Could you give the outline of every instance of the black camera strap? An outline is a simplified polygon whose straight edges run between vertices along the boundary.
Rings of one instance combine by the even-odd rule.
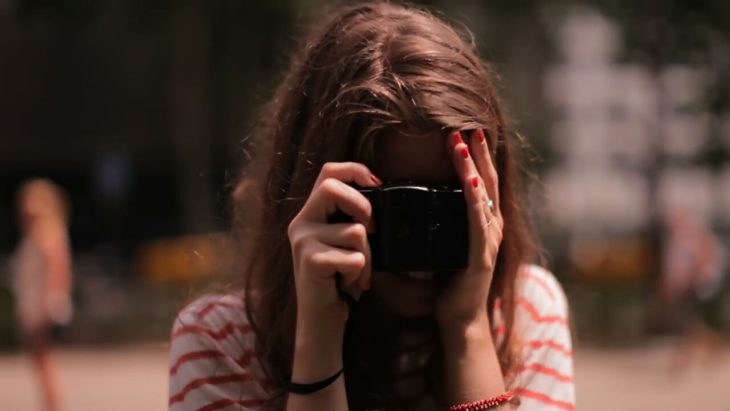
[[[348,310],[348,316],[347,323],[345,331],[344,340],[344,344],[347,345],[351,332],[349,331],[351,328],[352,319],[356,317],[357,301],[354,297],[345,291],[342,286],[342,281],[343,275],[339,272],[335,274],[335,279],[338,296],[347,304]]]

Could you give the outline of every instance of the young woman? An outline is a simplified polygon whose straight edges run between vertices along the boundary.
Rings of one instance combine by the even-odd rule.
[[[56,411],[63,408],[58,373],[51,354],[52,332],[55,327],[65,326],[70,322],[72,313],[71,289],[72,285],[71,253],[68,235],[68,223],[69,207],[62,189],[48,179],[33,179],[23,183],[17,193],[17,211],[21,237],[12,259],[12,283],[15,296],[16,315],[24,343],[29,350],[41,389],[43,409],[47,411]]]
[[[567,325],[567,304],[560,285],[548,271],[531,264],[537,248],[524,219],[512,138],[506,126],[493,83],[496,74],[477,57],[475,47],[445,22],[420,9],[380,2],[366,2],[336,9],[309,34],[254,133],[260,139],[257,154],[263,173],[249,173],[236,199],[255,198],[256,213],[251,212],[252,204],[237,205],[254,225],[245,267],[245,287],[240,293],[205,297],[182,309],[172,331],[169,405],[171,410],[376,410],[505,409],[574,410],[570,329]],[[463,188],[467,208],[469,245],[467,269],[451,275],[429,272],[373,272],[367,234],[378,230],[370,202],[353,186],[372,187],[402,181],[429,187],[454,186]],[[351,223],[327,223],[337,209],[353,217]],[[346,305],[347,295],[359,301]]]

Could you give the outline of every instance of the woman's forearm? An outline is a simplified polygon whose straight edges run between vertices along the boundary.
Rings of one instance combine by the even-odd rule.
[[[445,398],[448,403],[453,404],[477,401],[503,393],[505,389],[505,384],[491,332],[489,318],[485,316],[468,324],[449,327],[441,327],[441,331],[444,348],[444,362]]]
[[[333,375],[342,369],[342,331],[320,324],[312,324],[308,326],[298,323],[295,341],[295,348],[292,373],[292,381],[299,383],[311,383],[323,380]],[[332,411],[346,411],[348,407],[343,373],[334,382],[325,388],[314,393],[305,395],[289,394],[287,402],[286,411],[309,411],[313,410]]]

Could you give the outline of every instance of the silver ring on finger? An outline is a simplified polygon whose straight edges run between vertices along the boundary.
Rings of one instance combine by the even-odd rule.
[[[494,204],[493,200],[487,197],[485,202],[487,207],[490,211],[494,211]]]

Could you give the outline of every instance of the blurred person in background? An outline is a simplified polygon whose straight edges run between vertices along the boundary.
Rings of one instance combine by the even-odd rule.
[[[44,409],[48,411],[57,411],[61,409],[60,381],[50,351],[53,336],[59,328],[68,324],[72,314],[71,289],[72,280],[70,247],[67,227],[69,216],[69,205],[63,190],[48,179],[33,179],[22,184],[16,195],[18,221],[21,233],[21,238],[12,258],[12,283],[16,304],[16,316],[19,324],[23,342],[29,350],[42,390]]]
[[[722,346],[723,337],[721,331],[722,325],[720,305],[725,287],[726,257],[717,239],[701,220],[690,211],[685,209],[674,209],[667,213],[665,220],[666,228],[665,246],[662,256],[662,271],[660,293],[665,319],[672,331],[679,332],[681,338],[677,350],[672,358],[672,368],[676,371],[682,370],[702,356],[706,355],[706,360],[711,361],[714,353]]]
[[[539,257],[536,241],[525,219],[515,150],[521,146],[507,127],[495,87],[496,73],[478,57],[473,40],[425,10],[384,2],[366,2],[337,9],[311,31],[253,134],[260,140],[253,170],[234,192],[235,207],[255,223],[246,243],[245,290],[200,298],[180,311],[171,335],[169,403],[170,410],[375,410],[510,409],[518,401],[522,410],[575,410],[569,309],[562,288],[551,272],[531,263]],[[469,240],[466,269],[446,274],[432,271],[383,272],[372,270],[367,234],[378,230],[369,201],[351,185],[371,188],[400,181],[429,187],[459,187],[465,196]],[[330,223],[327,217],[339,209],[353,218],[351,223]]]

